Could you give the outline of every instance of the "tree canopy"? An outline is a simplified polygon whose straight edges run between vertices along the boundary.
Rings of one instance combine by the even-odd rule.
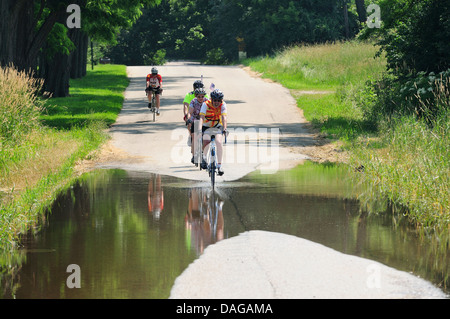
[[[297,43],[316,43],[346,39],[344,19],[348,17],[348,27],[351,37],[358,33],[360,27],[356,9],[344,7],[347,1],[339,0],[281,0],[276,2],[265,0],[201,0],[197,1],[187,0],[162,0],[158,6],[146,11],[131,30],[121,32],[118,46],[107,53],[118,63],[140,64],[153,59],[145,59],[144,56],[153,55],[162,48],[170,58],[186,58],[204,60],[210,50],[220,50],[226,60],[233,61],[238,57],[238,45],[244,46],[248,56],[255,56],[270,53],[285,46]]]
[[[450,9],[450,0],[280,0],[276,2],[264,0],[49,0],[1,0],[0,5],[0,66],[12,64],[19,70],[35,70],[45,81],[45,90],[56,96],[67,96],[69,92],[69,76],[75,78],[85,75],[89,39],[109,45],[107,52],[115,63],[132,64],[158,64],[165,57],[203,60],[215,63],[237,60],[239,49],[251,56],[270,54],[289,45],[329,42],[353,38],[364,28],[367,15],[367,6],[373,3],[380,6],[383,22],[381,28],[362,31],[366,35],[374,34],[387,57],[389,70],[399,76],[410,73],[443,71],[450,67],[450,25],[448,17]],[[67,28],[68,6],[74,4],[81,8],[81,28]]]
[[[89,37],[95,39],[114,43],[117,34],[122,29],[131,27],[141,14],[144,6],[157,4],[159,0],[39,0],[1,0],[0,5],[0,66],[13,65],[20,70],[36,70],[45,80],[44,88],[55,96],[68,96],[69,74],[80,74],[73,71],[72,64],[86,69],[87,43]],[[68,5],[77,5],[80,9],[81,28],[67,28]]]

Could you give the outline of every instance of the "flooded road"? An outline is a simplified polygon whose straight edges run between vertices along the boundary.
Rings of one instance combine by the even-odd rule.
[[[345,172],[337,167],[312,164],[291,170],[269,175],[252,174],[236,182],[225,182],[220,184],[216,193],[212,193],[207,182],[192,181],[149,173],[115,170],[99,170],[84,176],[56,202],[37,236],[24,239],[24,248],[13,257],[17,264],[9,274],[3,276],[0,290],[5,298],[167,298],[176,278],[201,254],[207,246],[249,230],[262,230],[293,235],[327,246],[341,252],[374,260],[403,271],[411,272],[441,287],[448,286],[449,261],[448,250],[440,247],[430,239],[420,237],[409,227],[397,225],[395,231],[392,217],[369,216],[351,196],[351,186],[345,182]],[[81,288],[70,288],[71,283],[77,282]],[[71,271],[70,265],[76,265],[79,273]]]

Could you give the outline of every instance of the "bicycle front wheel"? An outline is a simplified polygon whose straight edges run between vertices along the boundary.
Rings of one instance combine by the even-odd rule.
[[[157,121],[156,120],[156,92],[153,92],[152,101],[152,108],[153,118],[153,122]]]
[[[215,180],[216,166],[214,161],[213,161],[210,166],[210,173],[211,181],[211,185],[214,190],[215,187]]]

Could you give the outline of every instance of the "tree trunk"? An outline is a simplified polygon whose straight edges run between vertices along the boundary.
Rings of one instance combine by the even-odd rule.
[[[344,1],[344,5],[343,3],[344,9],[343,7],[344,13],[344,27],[345,37],[347,40],[350,36],[349,24],[348,9],[347,1],[345,0]]]
[[[17,53],[24,52],[23,43],[23,37],[21,40],[19,29],[20,21],[27,25],[27,21],[30,21],[30,17],[24,16],[28,11],[24,10],[26,4],[26,0],[0,0],[0,65],[9,65],[12,63],[17,64]],[[20,57],[22,61],[24,57]],[[22,24],[22,29],[25,27]]]
[[[58,53],[54,54],[53,58],[46,58],[44,85],[45,91],[49,93],[54,97],[65,97],[69,96],[69,92],[70,80],[72,61],[74,56],[73,52],[69,55]],[[74,42],[74,38],[78,37],[79,29],[70,29],[68,32],[68,37]]]
[[[365,5],[364,0],[355,0],[358,16],[360,23],[365,23],[367,19],[367,14]]]
[[[82,46],[82,51],[81,51],[83,55],[82,58],[82,63],[80,66],[82,74],[82,78],[83,77],[86,75],[87,71],[87,66],[88,48],[89,38],[87,33],[83,32],[82,35],[82,42],[81,40]]]
[[[36,17],[35,14],[35,1],[31,0],[0,0],[0,64],[5,65],[14,64],[17,69],[22,70],[28,70],[36,65],[36,61],[40,50],[57,20],[65,17],[65,10],[62,5],[58,11],[51,11],[40,28],[36,31],[36,25],[43,11],[43,7],[40,8]],[[45,1],[40,1],[40,5],[45,5]]]
[[[54,97],[65,97],[69,96],[70,64],[70,56],[61,53],[57,53],[51,60],[47,61],[46,65],[45,80],[44,85],[45,91],[49,93]]]
[[[81,36],[82,31],[78,29],[74,29],[73,33],[74,33],[72,42],[73,42],[76,48],[72,55],[71,64],[70,78],[75,79],[79,78],[82,76],[80,70],[79,64],[81,63],[82,55],[82,51],[81,53],[82,48],[80,44],[81,44],[81,40],[82,34]]]

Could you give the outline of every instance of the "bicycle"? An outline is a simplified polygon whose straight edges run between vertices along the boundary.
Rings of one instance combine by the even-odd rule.
[[[215,186],[215,178],[217,166],[216,146],[215,139],[215,135],[211,135],[211,140],[209,149],[207,157],[207,168],[209,176],[211,180],[211,185],[214,190]]]
[[[158,92],[158,90],[157,89],[149,88],[147,90],[147,95],[149,90],[150,91],[152,92],[152,96],[151,103],[150,113],[153,114],[153,122],[157,121],[156,120],[157,109],[156,106],[156,95]]]
[[[211,185],[214,191],[215,187],[215,178],[217,173],[218,175],[218,169],[217,160],[216,149],[215,134],[211,135],[211,139],[209,149],[207,155],[207,166],[206,170],[207,170],[211,181]],[[221,133],[225,135],[225,142],[224,144],[226,144],[228,133],[224,134],[224,132]],[[201,170],[201,164],[200,166],[199,164],[200,168]]]
[[[150,113],[154,114],[153,115],[153,122],[157,121],[156,120],[156,95],[154,92],[152,95],[151,105],[152,105],[150,109]]]

